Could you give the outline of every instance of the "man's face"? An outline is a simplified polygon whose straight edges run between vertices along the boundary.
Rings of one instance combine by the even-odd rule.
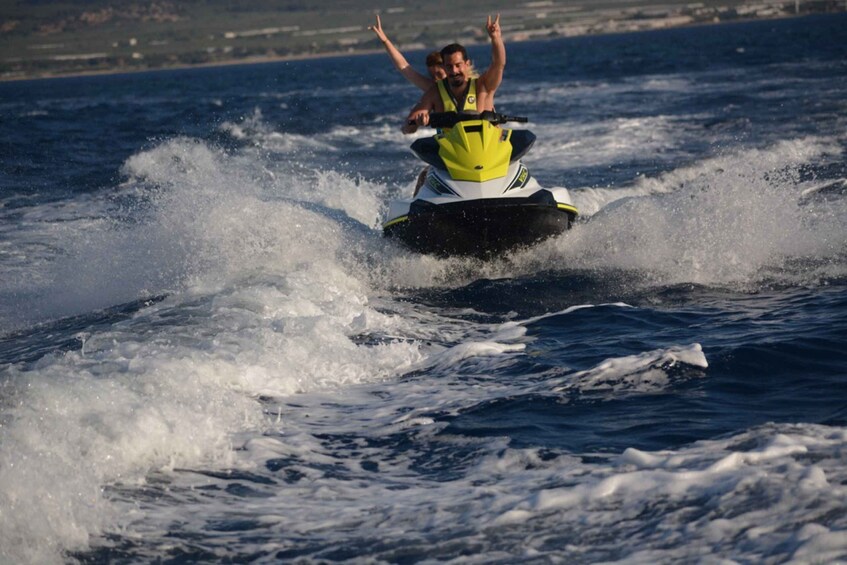
[[[443,64],[444,70],[451,86],[456,87],[460,87],[464,85],[467,79],[467,75],[468,65],[461,52],[457,52],[451,54],[444,59]]]

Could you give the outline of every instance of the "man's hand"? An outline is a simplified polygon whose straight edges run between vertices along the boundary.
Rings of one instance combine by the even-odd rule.
[[[486,28],[490,38],[501,37],[501,30],[499,21],[500,19],[500,14],[498,14],[493,22],[489,14],[487,21]]]
[[[430,120],[429,111],[424,109],[413,111],[407,118],[406,122],[401,129],[404,133],[408,134],[416,132],[419,127],[428,125]]]
[[[429,110],[420,110],[414,113],[413,117],[411,117],[415,122],[417,126],[428,126],[430,119]]]
[[[506,52],[501,33],[500,20],[500,14],[497,14],[494,20],[489,15],[486,26],[486,29],[490,37],[492,52],[492,60],[490,66],[479,78],[478,97],[482,88],[488,96],[493,97],[494,93],[502,82],[504,69],[506,64]]]

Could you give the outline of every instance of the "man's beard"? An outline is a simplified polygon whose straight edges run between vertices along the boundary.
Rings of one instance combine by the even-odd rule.
[[[453,75],[449,77],[449,81],[452,87],[456,87],[463,86],[466,80],[464,74],[459,74],[457,75]]]

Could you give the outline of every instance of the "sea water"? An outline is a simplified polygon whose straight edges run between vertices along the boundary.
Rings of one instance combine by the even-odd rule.
[[[419,94],[396,74],[384,54],[245,66],[5,83],[0,91],[0,563],[122,562],[672,562],[833,562],[847,556],[847,18],[828,16],[511,44],[497,110],[527,117],[539,140],[525,161],[542,186],[567,186],[582,216],[568,234],[487,262],[417,255],[380,236],[388,200],[409,195],[420,168],[398,127]],[[478,68],[486,68],[490,54],[484,45],[470,50]]]

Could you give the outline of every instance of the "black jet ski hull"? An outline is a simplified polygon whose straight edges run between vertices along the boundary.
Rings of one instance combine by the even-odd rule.
[[[549,191],[542,189],[529,198],[506,198],[482,199],[442,204],[435,204],[422,199],[412,202],[407,215],[389,223],[384,228],[384,235],[398,240],[416,252],[444,256],[457,255],[487,258],[518,248],[532,245],[550,237],[558,235],[570,228],[576,214],[572,207],[560,205]]]

